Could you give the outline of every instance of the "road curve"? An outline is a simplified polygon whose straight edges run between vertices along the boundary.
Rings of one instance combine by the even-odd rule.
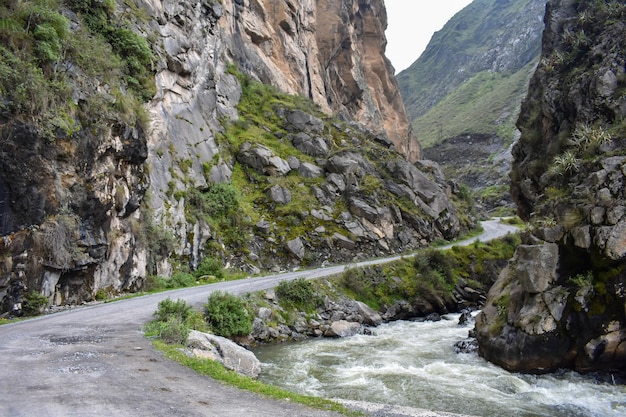
[[[274,400],[226,386],[169,360],[153,349],[141,330],[144,323],[148,321],[160,301],[166,298],[183,299],[196,306],[202,306],[211,292],[219,290],[239,294],[271,288],[281,281],[302,278],[312,279],[337,274],[349,266],[355,267],[388,262],[402,258],[398,256],[377,260],[304,271],[299,271],[182,289],[110,303],[81,308],[11,324],[0,326],[0,417],[87,417],[96,416],[119,417],[239,417],[243,416],[268,417],[330,417],[338,414],[313,409],[283,401]],[[483,223],[484,233],[471,240],[455,243],[462,246],[477,240],[487,241],[516,231],[515,227],[493,220]]]

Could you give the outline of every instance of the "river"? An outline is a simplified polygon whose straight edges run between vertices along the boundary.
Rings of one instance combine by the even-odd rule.
[[[263,364],[260,380],[300,393],[323,397],[397,405],[487,417],[515,416],[520,417],[591,417],[626,416],[626,386],[598,382],[572,372],[564,372],[539,376],[510,373],[485,361],[476,354],[457,354],[452,345],[467,336],[468,329],[457,325],[459,315],[445,315],[443,320],[436,322],[421,322],[403,321],[384,324],[375,329],[375,336],[362,335],[341,339],[318,339],[261,347],[254,352]]]

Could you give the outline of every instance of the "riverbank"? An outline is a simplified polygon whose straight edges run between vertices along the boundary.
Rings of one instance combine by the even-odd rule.
[[[624,386],[601,382],[594,378],[567,371],[543,375],[534,375],[511,373],[484,360],[475,353],[456,353],[455,343],[466,338],[468,331],[474,325],[458,326],[459,314],[444,315],[439,322],[401,321],[380,325],[372,336],[360,335],[342,339],[318,339],[260,347],[254,350],[262,365],[260,381],[284,387],[299,393],[333,399],[389,405],[387,412],[394,406],[433,410],[443,413],[461,414],[485,417],[623,417],[626,413],[626,393]]]

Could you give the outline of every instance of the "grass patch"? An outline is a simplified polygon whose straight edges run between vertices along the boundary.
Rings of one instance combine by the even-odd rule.
[[[450,295],[460,277],[473,287],[487,290],[495,281],[499,273],[513,255],[521,240],[518,235],[509,235],[486,243],[476,242],[468,246],[455,246],[445,251],[430,249],[420,251],[412,257],[408,257],[379,267],[353,268],[347,269],[340,277],[332,279],[342,292],[355,299],[363,302],[377,310],[386,305],[390,305],[399,300],[411,300],[417,298],[433,296],[444,297]]]
[[[421,142],[425,148],[433,146],[447,138],[455,137],[466,133],[483,134],[496,134],[505,135],[504,140],[512,141],[515,130],[515,112],[511,112],[512,116],[503,124],[499,119],[502,113],[502,109],[518,107],[525,91],[532,65],[525,68],[512,75],[485,71],[477,74],[461,85],[423,115],[413,120],[412,125],[414,130],[419,133]]]
[[[300,404],[317,409],[336,412],[349,416],[362,416],[365,414],[349,410],[344,406],[335,402],[323,398],[307,396],[295,393],[273,386],[269,385],[226,369],[217,362],[189,357],[180,350],[181,346],[168,344],[156,339],[153,343],[156,348],[164,353],[167,358],[175,361],[194,370],[200,374],[222,382],[228,385],[265,396],[271,398]]]

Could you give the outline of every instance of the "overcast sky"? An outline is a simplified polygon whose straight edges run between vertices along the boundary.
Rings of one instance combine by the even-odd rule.
[[[388,16],[388,27],[386,31],[387,43],[386,55],[391,61],[396,71],[399,72],[411,65],[425,49],[433,34],[444,26],[447,21],[459,11],[472,2],[472,0],[384,0]]]

